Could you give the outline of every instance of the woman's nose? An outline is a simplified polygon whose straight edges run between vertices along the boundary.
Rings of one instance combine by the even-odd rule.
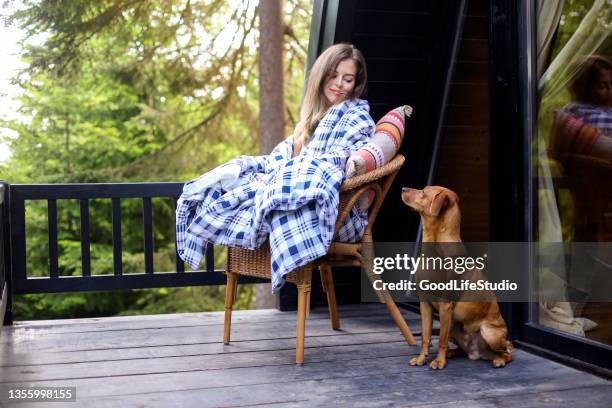
[[[343,87],[342,86],[342,78],[337,78],[335,81],[335,85],[339,88]]]

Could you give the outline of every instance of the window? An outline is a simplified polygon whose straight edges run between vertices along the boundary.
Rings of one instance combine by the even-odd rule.
[[[612,304],[594,294],[599,284],[612,281],[612,176],[612,43],[610,35],[612,30],[612,0],[540,0],[538,4],[537,66],[539,103],[537,129],[533,147],[534,170],[537,186],[537,212],[536,233],[538,243],[559,247],[558,253],[541,259],[536,269],[539,291],[536,295],[538,307],[532,312],[531,321],[553,329],[612,345]],[[592,264],[571,262],[571,254],[576,246],[588,242],[610,242],[602,245],[591,244],[589,251]],[[565,247],[556,243],[574,244]],[[553,293],[548,299],[543,293]]]

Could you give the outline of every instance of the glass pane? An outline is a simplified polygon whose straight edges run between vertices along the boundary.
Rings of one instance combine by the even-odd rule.
[[[610,36],[612,25],[612,3],[607,0],[570,0],[566,1],[540,1],[538,5],[538,45],[539,105],[537,130],[533,148],[538,204],[537,239],[540,243],[561,242],[611,242],[612,237],[612,45]],[[598,272],[588,277],[580,276],[580,267],[569,267],[569,254],[560,251],[556,256],[539,261],[535,278],[539,287],[554,292],[574,291],[569,297],[572,301],[547,301],[542,297],[534,299],[539,306],[532,313],[532,320],[557,330],[612,344],[612,312],[612,303],[589,302],[589,295],[597,279],[612,279],[612,253],[594,253],[592,257],[601,263]],[[579,288],[566,282],[582,282]]]

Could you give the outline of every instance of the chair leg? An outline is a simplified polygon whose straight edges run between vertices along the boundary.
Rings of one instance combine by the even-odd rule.
[[[392,297],[387,290],[377,290],[376,294],[382,304],[383,302],[390,313],[393,320],[398,327],[405,338],[406,342],[410,345],[416,345],[416,341],[413,336],[405,320],[394,301]],[[371,283],[378,277],[373,273],[372,262],[374,254],[371,236],[369,233],[364,234],[362,252],[363,260],[362,264],[365,270],[366,275]]]
[[[384,298],[385,296],[385,304],[393,319],[396,325],[398,326],[406,341],[410,345],[416,345],[416,341],[413,336],[410,329],[407,324],[399,309],[389,293],[385,291]]]
[[[377,290],[376,293],[381,303],[385,304],[385,305],[390,313],[393,320],[400,330],[409,345],[416,345],[416,341],[413,336],[405,320],[397,306],[394,301],[392,297],[387,290]],[[372,274],[368,274],[368,277],[371,283],[374,279]]]
[[[321,264],[319,267],[322,282],[324,290],[327,296],[329,313],[332,326],[333,330],[340,330],[340,323],[336,299],[333,279],[332,270],[331,266],[326,264]]]
[[[298,287],[298,307],[297,320],[296,343],[296,364],[302,364],[304,361],[304,347],[305,331],[306,311],[309,294],[303,287]]]
[[[231,322],[232,310],[233,304],[235,300],[237,287],[237,274],[231,272],[227,272],[227,281],[225,303],[224,333],[223,343],[227,345],[230,341]]]
[[[305,322],[308,312],[310,297],[312,276],[311,269],[305,268],[299,272],[297,285],[298,291],[298,307],[296,327],[296,364],[303,365],[304,359]]]

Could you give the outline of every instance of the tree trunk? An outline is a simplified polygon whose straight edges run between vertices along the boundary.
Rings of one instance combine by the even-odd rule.
[[[260,154],[268,154],[285,136],[284,102],[283,51],[283,0],[264,0],[259,3],[260,41],[259,46],[259,68],[260,72],[259,79],[260,93],[259,100],[260,104],[259,125]],[[271,293],[270,284],[257,284],[255,293],[257,309],[272,308],[276,306],[275,298]]]
[[[259,78],[260,92],[259,100],[260,104],[259,126],[260,146],[260,154],[268,154],[285,136],[285,127],[284,113],[285,107],[283,90],[284,86],[283,67],[283,0],[263,0],[259,5],[260,30],[259,63],[260,74]]]

